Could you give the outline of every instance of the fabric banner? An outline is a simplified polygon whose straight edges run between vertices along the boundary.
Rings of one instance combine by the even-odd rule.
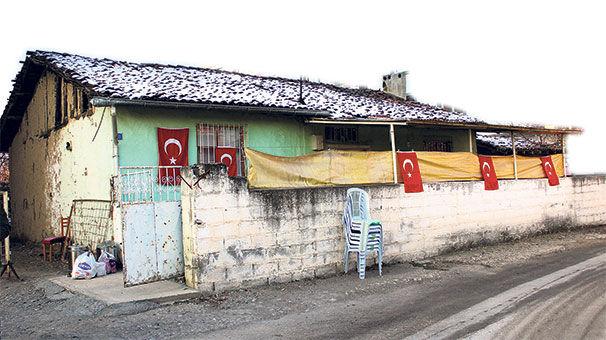
[[[157,128],[157,134],[159,158],[159,163],[158,178],[159,184],[166,185],[180,185],[180,168],[161,168],[164,167],[179,167],[188,165],[188,144],[189,128],[176,129],[162,128]]]
[[[485,190],[498,190],[499,186],[498,185],[498,181],[496,173],[492,159],[492,157],[488,156],[478,156],[479,163],[482,176],[484,180]]]
[[[406,193],[410,193],[423,192],[422,178],[419,165],[417,156],[415,152],[397,152],[398,178],[400,182],[404,183],[404,188]]]
[[[483,178],[478,165],[478,156],[472,153],[466,152],[417,152],[417,155],[421,169],[421,175],[424,182],[482,180]],[[517,156],[517,161],[518,179],[544,178],[545,176],[540,158],[534,157]],[[514,179],[514,163],[513,156],[491,156],[495,170],[498,179]],[[562,154],[551,155],[556,172],[560,176],[564,175],[563,157]]]
[[[354,151],[330,150],[311,153],[303,156],[291,157],[274,156],[250,149],[245,149],[248,165],[248,183],[251,188],[295,188],[344,185],[385,184],[393,183],[393,167],[391,151]],[[422,182],[483,180],[483,176],[478,165],[478,155],[467,152],[416,152]],[[545,178],[545,174],[539,157],[529,157],[517,156],[518,179]],[[513,156],[491,156],[497,179],[514,179]],[[558,176],[563,176],[564,170],[562,154],[551,155],[554,167]]]
[[[294,157],[285,157],[275,156],[246,148],[245,151],[248,163],[248,178],[249,186],[253,188],[296,188],[320,186],[328,186],[360,184],[394,183],[392,156],[390,151],[372,152],[330,150],[312,153],[307,155]]]
[[[544,157],[540,157],[543,169],[548,180],[550,186],[555,186],[559,185],[559,181],[558,176],[555,171],[555,169],[551,156],[546,156]]]
[[[231,177],[237,176],[238,168],[236,153],[237,153],[237,149],[234,147],[217,147],[215,154],[215,163],[221,163],[227,166],[228,176]]]

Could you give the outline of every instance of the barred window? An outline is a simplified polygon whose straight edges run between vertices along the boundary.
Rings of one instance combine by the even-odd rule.
[[[237,176],[245,176],[244,134],[244,127],[240,125],[216,125],[203,123],[197,125],[197,139],[198,163],[203,164],[215,164],[219,163],[216,159],[216,151],[217,147],[227,147],[236,149],[236,161],[238,165],[237,172]]]
[[[335,143],[354,144],[358,142],[358,131],[357,127],[342,126],[336,127],[329,126],[325,128],[325,141],[329,143]]]
[[[433,151],[452,152],[452,141],[447,138],[429,137],[423,140],[423,151]]]

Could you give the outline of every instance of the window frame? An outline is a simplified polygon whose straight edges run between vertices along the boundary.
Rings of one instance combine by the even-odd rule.
[[[216,151],[217,147],[231,147],[236,148],[236,158],[238,165],[237,177],[246,177],[246,158],[244,150],[245,142],[246,126],[241,124],[222,124],[200,123],[196,125],[196,138],[197,164],[219,164],[216,161]],[[227,135],[232,133],[232,135]]]
[[[324,139],[325,143],[330,144],[359,144],[359,126],[324,126]]]

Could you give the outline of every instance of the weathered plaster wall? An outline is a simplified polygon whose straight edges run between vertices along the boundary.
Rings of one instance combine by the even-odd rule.
[[[187,283],[206,292],[334,274],[343,270],[343,230],[341,220],[346,188],[326,188],[266,191],[248,191],[244,179],[229,179],[222,166],[204,166],[187,172],[187,183],[194,183],[201,178],[192,191],[184,182],[182,186],[184,239]],[[483,182],[425,183],[425,193],[405,194],[401,185],[366,187],[370,195],[371,215],[383,221],[385,237],[385,262],[405,261],[475,244],[511,239],[545,231],[606,223],[606,177],[602,176],[562,178],[560,187],[550,187],[544,179],[536,180],[500,181],[500,191],[485,191]],[[193,172],[206,173],[199,178]]]
[[[245,146],[274,155],[287,156],[303,155],[312,151],[310,129],[298,119],[280,116],[269,116],[265,114],[223,112],[188,109],[143,108],[138,107],[117,107],[118,131],[122,133],[123,138],[119,143],[119,153],[120,165],[127,166],[158,165],[157,138],[156,127],[180,128],[189,127],[189,164],[197,164],[197,158],[196,126],[200,123],[215,124],[240,124],[245,126]]]
[[[15,235],[34,241],[38,241],[45,236],[59,234],[59,217],[69,215],[72,200],[80,198],[101,199],[110,199],[110,179],[114,171],[112,152],[113,133],[111,125],[110,108],[97,108],[85,115],[70,117],[67,124],[59,128],[54,128],[55,99],[55,76],[50,73],[41,78],[26,112],[20,128],[10,148],[11,196],[13,231]],[[71,150],[66,147],[69,142]],[[92,139],[98,129],[97,136]]]

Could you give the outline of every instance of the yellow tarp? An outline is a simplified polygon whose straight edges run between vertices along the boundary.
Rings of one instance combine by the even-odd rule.
[[[434,181],[479,180],[482,180],[477,155],[467,152],[416,152],[423,181],[429,182]],[[545,177],[539,157],[533,157],[517,156],[517,164],[518,178],[522,179],[539,178]],[[496,174],[499,179],[514,179],[514,165],[513,156],[492,156]],[[563,158],[562,154],[551,155],[558,176],[564,176]]]
[[[296,157],[284,157],[274,156],[249,149],[245,149],[247,159],[249,163],[248,178],[250,187],[257,188],[288,188],[322,186],[358,184],[393,183],[392,157],[391,152],[370,152],[329,150]]]
[[[371,152],[332,150],[317,152],[308,155],[296,157],[284,157],[274,156],[246,148],[246,156],[249,163],[248,180],[251,188],[289,188],[342,185],[365,184],[393,183],[393,170],[392,155],[390,151]],[[443,181],[482,180],[477,155],[467,152],[417,152],[422,179],[426,182]],[[517,156],[518,178],[545,178],[539,157]],[[513,156],[493,156],[493,161],[497,177],[501,179],[507,179],[514,178],[514,167]],[[558,175],[563,177],[563,158],[561,154],[557,154],[552,157]]]

